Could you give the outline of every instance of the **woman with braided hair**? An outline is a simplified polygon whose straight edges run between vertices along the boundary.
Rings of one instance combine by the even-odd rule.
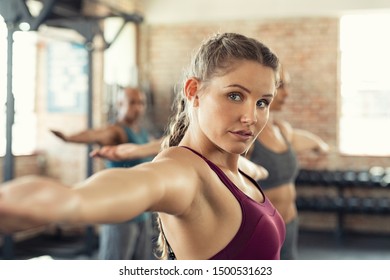
[[[240,155],[246,153],[268,120],[270,104],[274,98],[279,78],[279,59],[269,48],[257,40],[235,33],[215,34],[203,43],[193,59],[188,73],[184,80],[182,90],[178,92],[176,112],[165,138],[162,151],[152,161],[129,168],[119,168],[103,170],[74,186],[68,186],[58,181],[44,177],[23,177],[4,183],[0,188],[0,231],[8,233],[53,222],[72,223],[116,223],[125,221],[147,211],[157,212],[160,226],[159,258],[194,259],[242,259],[280,259],[280,251],[285,235],[284,221],[255,181],[259,176],[254,164]]]

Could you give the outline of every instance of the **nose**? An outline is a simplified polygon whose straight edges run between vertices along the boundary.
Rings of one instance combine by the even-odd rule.
[[[144,103],[140,102],[136,103],[135,103],[133,107],[134,107],[134,109],[138,111],[142,111],[143,110],[145,106]]]
[[[137,111],[142,111],[143,107],[143,105],[141,104],[137,104],[135,107]]]
[[[254,110],[252,106],[251,107],[251,108],[246,109],[242,115],[241,118],[241,122],[249,126],[257,123],[257,108],[258,107],[254,106]]]
[[[289,95],[289,91],[287,87],[287,85],[284,85],[279,88],[278,89],[278,94],[281,94],[279,95],[285,98]]]

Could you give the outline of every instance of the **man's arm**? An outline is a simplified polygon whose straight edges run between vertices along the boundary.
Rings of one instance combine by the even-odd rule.
[[[104,145],[116,145],[121,143],[118,129],[113,126],[110,126],[105,128],[99,129],[95,129],[85,130],[75,134],[67,135],[59,131],[55,130],[50,130],[53,134],[61,139],[66,142],[73,143],[95,144]]]

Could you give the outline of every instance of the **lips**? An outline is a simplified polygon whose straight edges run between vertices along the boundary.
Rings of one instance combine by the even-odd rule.
[[[253,132],[251,131],[234,131],[236,132],[232,132],[243,136],[253,136]]]
[[[248,130],[241,130],[237,131],[231,131],[232,134],[241,139],[246,140],[251,139],[253,136],[254,135],[252,131]]]

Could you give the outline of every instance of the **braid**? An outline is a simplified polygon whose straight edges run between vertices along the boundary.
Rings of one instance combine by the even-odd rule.
[[[186,131],[188,127],[189,123],[189,118],[186,111],[186,101],[183,96],[183,94],[178,94],[176,98],[176,102],[174,104],[173,109],[177,113],[171,119],[170,126],[169,124],[167,135],[164,140],[162,146],[164,148],[166,148],[174,146],[178,146]]]
[[[164,234],[163,233],[161,221],[160,217],[157,214],[156,219],[156,223],[159,231],[159,235],[157,241],[157,248],[155,252],[155,254],[158,259],[164,259],[162,260],[168,259],[168,245]]]

